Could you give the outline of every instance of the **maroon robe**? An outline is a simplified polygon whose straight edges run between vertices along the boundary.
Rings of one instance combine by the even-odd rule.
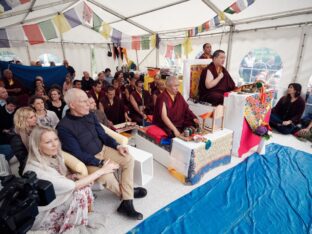
[[[107,117],[107,119],[111,121],[114,125],[122,123],[126,122],[125,121],[125,113],[127,110],[124,105],[122,100],[118,99],[120,98],[115,97],[113,101],[113,104],[110,103],[108,98],[105,96],[101,101],[102,104],[104,108],[104,111]]]
[[[153,102],[151,96],[148,91],[144,90],[143,91],[143,101],[142,99],[138,92],[132,92],[131,96],[132,95],[136,102],[139,107],[144,105],[145,107],[144,111],[143,111],[146,115],[150,115],[153,114]],[[130,117],[132,121],[136,122],[140,125],[142,125],[143,121],[143,119],[142,115],[137,112],[131,104],[130,109]]]
[[[204,52],[199,58],[200,59],[211,59],[212,58],[211,54],[210,56],[205,54]]]
[[[147,85],[149,85],[150,93],[152,94],[157,90],[157,86],[155,82],[155,81],[151,82]]]
[[[194,120],[196,117],[194,113],[190,110],[188,105],[181,94],[178,92],[173,102],[168,92],[165,89],[157,98],[155,108],[154,110],[153,123],[164,130],[169,136],[175,136],[172,132],[163,121],[161,117],[162,111],[163,103],[165,103],[167,111],[167,115],[175,127],[181,132],[187,127],[195,126]]]
[[[216,79],[218,75],[216,68],[213,62],[212,62],[202,71],[199,83],[199,101],[203,102],[207,102],[213,105],[214,106],[216,106],[220,104],[222,105],[224,100],[224,93],[227,92],[234,90],[235,86],[235,84],[233,80],[227,70],[223,67],[222,66],[222,71],[224,76],[215,87],[208,89],[206,88],[205,83],[206,78],[207,74],[207,70],[208,70],[212,73],[213,77],[213,79]]]
[[[104,91],[100,90],[102,91],[98,94],[98,97],[96,94],[93,88],[88,92],[88,95],[93,97],[96,103],[97,109],[99,109],[99,104],[101,99],[102,100],[105,96],[105,95]]]

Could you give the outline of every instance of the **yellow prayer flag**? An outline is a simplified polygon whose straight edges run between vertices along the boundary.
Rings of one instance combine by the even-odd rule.
[[[102,21],[102,26],[100,32],[103,37],[107,39],[108,39],[112,30],[111,26],[107,23],[103,22]]]
[[[218,15],[220,20],[220,24],[221,23],[224,23],[225,19],[225,15],[224,12],[220,12]],[[222,21],[223,22],[221,22],[221,21]]]
[[[55,25],[61,34],[62,33],[69,31],[71,28],[71,27],[65,17],[63,13],[62,13],[58,15],[57,15],[52,19]]]
[[[203,32],[203,29],[201,24],[199,27],[198,25],[198,33],[199,33]]]
[[[154,35],[151,35],[150,39],[151,47],[154,48],[156,47],[156,34],[152,34]]]
[[[192,50],[192,46],[191,39],[188,37],[186,37],[183,42],[183,44],[182,44],[184,49],[184,53],[186,56],[190,53],[191,53],[193,49]]]

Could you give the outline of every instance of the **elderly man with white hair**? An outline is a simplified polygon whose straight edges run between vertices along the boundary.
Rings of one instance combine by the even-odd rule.
[[[179,88],[179,81],[177,77],[172,76],[167,78],[166,83],[166,90],[161,93],[157,98],[154,110],[153,123],[164,130],[168,135],[170,137],[179,136],[184,128],[194,126],[199,123],[197,118],[194,113],[190,110],[188,105],[178,90]]]
[[[103,185],[123,200],[117,210],[120,213],[135,219],[143,219],[143,215],[135,210],[133,204],[133,198],[141,198],[147,195],[147,191],[143,188],[133,188],[133,176],[134,162],[132,157],[129,153],[127,147],[118,144],[115,140],[105,133],[94,113],[90,112],[89,101],[85,92],[79,89],[73,88],[66,92],[65,97],[65,101],[69,107],[69,110],[64,118],[59,123],[57,127],[59,137],[61,141],[63,150],[69,152],[87,165],[89,173],[91,173],[97,170],[104,165],[105,161],[111,160],[118,164],[121,176],[120,180],[118,181],[113,173],[102,175],[97,181]]]

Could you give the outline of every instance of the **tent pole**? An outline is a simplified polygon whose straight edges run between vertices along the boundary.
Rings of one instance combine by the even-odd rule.
[[[232,45],[233,37],[233,33],[235,29],[235,26],[231,26],[229,35],[228,44],[227,50],[226,65],[226,69],[229,70],[231,58]]]
[[[151,34],[152,34],[156,33],[154,32],[148,28],[122,15],[115,11],[100,3],[96,1],[92,0],[87,0],[87,2],[89,2],[100,8],[105,11],[127,22],[147,32]]]
[[[139,66],[138,57],[138,52],[139,51],[135,50],[136,51],[136,55],[137,69],[135,70],[139,70]]]
[[[28,40],[26,43],[27,54],[29,61],[29,65],[31,61],[30,50]]]
[[[293,82],[296,82],[298,78],[298,74],[300,70],[302,58],[304,47],[305,42],[306,38],[306,32],[305,27],[302,27],[302,30],[300,40],[298,51],[297,60],[296,58],[297,63],[295,69],[293,78]]]
[[[16,11],[15,12],[5,13],[0,15],[0,19],[16,16],[23,14],[27,14],[22,22],[24,23],[24,21],[29,13],[30,12],[32,12],[48,8],[62,4],[66,4],[72,2],[76,2],[76,0],[63,0],[59,1],[46,4],[43,4],[38,6],[34,6],[34,0],[29,9],[28,9]],[[47,16],[46,14],[45,18]],[[35,19],[30,19],[33,20]]]
[[[63,60],[67,59],[66,58],[66,56],[64,47],[63,36],[61,32],[60,34],[61,42],[61,46],[62,50]]]
[[[149,55],[153,52],[155,48],[153,48],[142,60],[139,64],[140,65],[147,59]]]
[[[156,47],[156,66],[158,69],[159,65],[159,48]]]

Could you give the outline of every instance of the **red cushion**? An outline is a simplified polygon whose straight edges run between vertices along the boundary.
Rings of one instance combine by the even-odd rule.
[[[162,138],[166,138],[167,136],[166,132],[162,129],[155,125],[151,125],[151,127],[150,125],[146,131],[146,134],[154,139],[156,143],[159,143],[160,142]]]

